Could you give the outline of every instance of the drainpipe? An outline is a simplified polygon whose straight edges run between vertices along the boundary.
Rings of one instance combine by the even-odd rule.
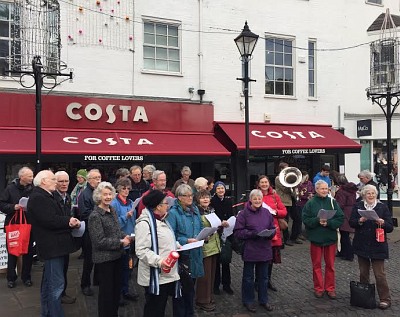
[[[199,77],[198,90],[197,92],[200,97],[200,103],[202,103],[203,97],[204,93],[205,95],[205,91],[203,88],[203,51],[202,53],[203,45],[203,2],[202,0],[198,0],[198,22],[199,26],[198,39],[199,43],[198,44],[199,70],[198,71]]]
[[[131,50],[130,50],[132,53],[132,81],[131,86],[132,84],[131,92],[132,90],[132,96],[136,95],[135,94],[135,45],[136,41],[135,32],[135,22],[134,24],[135,18],[135,0],[132,0],[133,4],[132,23],[132,37],[133,35],[132,45],[133,45]]]

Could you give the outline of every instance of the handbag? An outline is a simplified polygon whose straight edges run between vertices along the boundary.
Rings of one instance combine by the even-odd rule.
[[[278,222],[280,230],[284,231],[285,230],[288,228],[288,224],[286,220],[283,218],[278,218]]]
[[[181,261],[179,262],[178,263],[178,272],[180,277],[180,281],[182,294],[188,294],[194,291],[194,282],[192,278],[189,266]]]
[[[28,253],[29,244],[31,228],[31,224],[28,224],[27,222],[25,213],[21,207],[19,212],[15,212],[13,217],[11,219],[9,224],[5,227],[6,231],[7,247],[9,253],[15,256],[19,256]],[[18,218],[20,223],[16,223]]]
[[[222,264],[227,264],[231,263],[232,259],[232,243],[227,239],[224,241],[221,239],[220,238],[221,244],[220,260]]]
[[[231,235],[231,246],[232,250],[236,252],[237,254],[242,255],[244,251],[245,240],[240,239],[235,236],[236,235]]]
[[[361,307],[363,308],[372,309],[376,308],[375,291],[375,284],[366,284],[354,281],[350,281],[350,304],[353,306]]]

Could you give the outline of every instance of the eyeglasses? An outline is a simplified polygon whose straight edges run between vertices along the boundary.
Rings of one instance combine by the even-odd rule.
[[[180,195],[181,197],[192,198],[193,198],[193,194],[189,194],[185,195]]]
[[[60,180],[56,182],[60,183],[68,183],[71,181],[67,180]]]
[[[89,177],[89,179],[100,180],[101,180],[101,176],[97,176],[93,177]]]

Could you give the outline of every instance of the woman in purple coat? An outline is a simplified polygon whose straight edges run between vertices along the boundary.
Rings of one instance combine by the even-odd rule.
[[[344,222],[340,228],[341,240],[340,239],[341,247],[341,251],[336,255],[343,259],[349,261],[353,261],[354,257],[352,244],[350,238],[350,233],[354,233],[354,229],[350,227],[349,222],[353,207],[356,203],[356,195],[358,188],[354,183],[348,181],[345,175],[341,174],[337,176],[337,185],[340,187],[336,193],[335,198],[340,206],[344,213]]]
[[[256,271],[256,278],[258,285],[258,301],[261,307],[271,312],[273,308],[268,302],[267,288],[268,280],[268,265],[272,258],[272,251],[271,240],[275,234],[275,229],[273,217],[266,208],[262,207],[263,195],[260,190],[255,189],[250,192],[249,201],[245,204],[245,208],[238,214],[234,230],[235,237],[244,241],[244,250],[242,256],[244,263],[242,281],[242,301],[244,306],[251,312],[256,312],[254,284],[254,268]]]

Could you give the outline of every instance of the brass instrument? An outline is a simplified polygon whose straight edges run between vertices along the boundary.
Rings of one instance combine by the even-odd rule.
[[[279,180],[280,182],[283,186],[291,188],[292,192],[292,196],[297,200],[299,199],[299,194],[297,186],[299,185],[302,179],[302,175],[301,171],[297,168],[293,167],[285,167],[279,174]]]

